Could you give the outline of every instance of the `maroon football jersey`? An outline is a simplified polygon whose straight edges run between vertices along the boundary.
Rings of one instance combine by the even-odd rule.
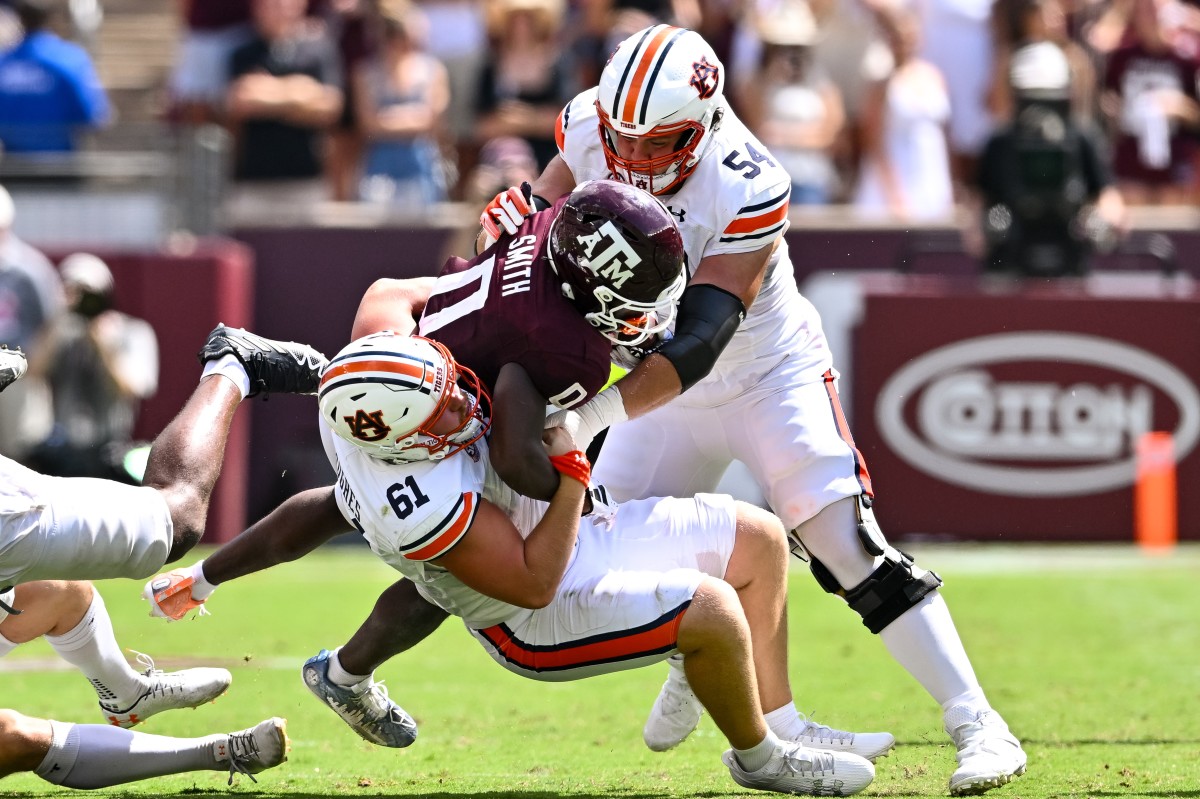
[[[470,261],[452,257],[441,269],[419,324],[419,334],[443,342],[458,361],[474,371],[491,391],[502,366],[512,362],[522,366],[542,395],[557,407],[574,407],[599,393],[609,378],[611,345],[608,339],[588,323],[564,294],[550,264],[546,241],[557,206],[527,217],[514,236],[504,236],[492,247]]]

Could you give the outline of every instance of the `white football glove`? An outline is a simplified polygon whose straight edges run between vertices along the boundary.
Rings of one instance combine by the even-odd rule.
[[[484,241],[481,250],[493,245],[503,233],[514,235],[524,219],[534,212],[532,187],[529,182],[523,182],[519,187],[511,187],[495,196],[486,206],[480,217],[480,224],[484,233]]]
[[[584,516],[592,518],[604,524],[606,528],[611,529],[619,506],[618,502],[612,497],[604,485],[589,485],[588,494],[591,500],[591,511]]]
[[[204,604],[206,600],[193,598],[194,570],[198,568],[198,564],[192,567],[181,568],[156,576],[147,582],[142,592],[143,599],[149,601],[151,606],[150,616],[175,621],[182,620],[190,610],[197,610],[197,616],[210,615]]]

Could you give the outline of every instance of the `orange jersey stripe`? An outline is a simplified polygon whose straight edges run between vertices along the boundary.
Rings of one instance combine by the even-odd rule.
[[[785,220],[788,215],[789,204],[785,202],[781,207],[756,216],[736,219],[725,229],[724,234],[736,234],[753,232],[779,223]]]
[[[658,51],[667,38],[678,29],[666,25],[657,35],[652,38],[644,51],[634,73],[620,116],[622,121],[633,124],[637,106],[641,94],[642,86]]]
[[[513,638],[502,624],[478,631],[511,662],[522,668],[533,671],[563,670],[595,663],[619,661],[672,648],[676,645],[679,626],[687,607],[687,603],[653,627],[610,639],[564,645],[557,649],[531,650],[524,643]]]
[[[857,478],[865,494],[872,497],[874,496],[871,479],[860,451],[856,447],[837,393],[832,372],[827,371],[824,376],[824,382],[840,438],[851,448],[854,458]]]
[[[403,554],[406,559],[417,561],[427,560],[438,556],[461,536],[472,519],[474,507],[474,493],[467,492],[463,494],[464,502],[463,510],[445,531],[426,546],[418,550]]]
[[[563,110],[559,112],[555,122],[554,134],[557,147],[561,153],[565,150],[564,116],[568,107],[564,106]]]

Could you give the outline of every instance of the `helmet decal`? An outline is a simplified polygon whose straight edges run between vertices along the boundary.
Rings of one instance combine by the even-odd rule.
[[[719,84],[719,67],[713,65],[708,62],[706,57],[702,56],[699,61],[693,63],[694,74],[689,84],[696,88],[701,99],[709,99],[714,95]]]
[[[620,290],[629,278],[633,277],[635,268],[642,260],[629,241],[622,235],[611,220],[606,221],[597,228],[594,233],[580,235],[579,240],[584,249],[587,267],[606,279],[613,288]]]
[[[353,438],[367,442],[374,442],[382,440],[390,433],[391,429],[383,420],[383,409],[367,412],[357,408],[354,416],[345,416],[344,419]]]

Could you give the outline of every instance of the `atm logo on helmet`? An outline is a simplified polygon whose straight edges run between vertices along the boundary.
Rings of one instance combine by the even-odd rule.
[[[1142,433],[1170,428],[1178,461],[1191,452],[1200,437],[1200,393],[1190,378],[1173,365],[1144,349],[1100,337],[1049,331],[1034,331],[977,337],[952,344],[921,355],[893,374],[881,390],[876,405],[876,424],[892,451],[913,467],[939,480],[985,493],[1030,497],[1075,496],[1106,492],[1130,485],[1134,478],[1134,446]]]

